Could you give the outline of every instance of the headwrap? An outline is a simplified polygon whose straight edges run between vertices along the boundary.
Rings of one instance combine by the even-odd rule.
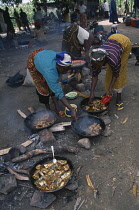
[[[106,51],[106,50],[99,48],[95,49],[93,49],[90,55],[90,59],[93,61],[102,61],[108,54]]]
[[[61,52],[56,54],[56,60],[57,64],[59,64],[61,66],[70,66],[72,62],[71,60],[71,56],[65,51]]]
[[[111,32],[113,33],[117,33],[117,25],[112,25],[111,28]]]

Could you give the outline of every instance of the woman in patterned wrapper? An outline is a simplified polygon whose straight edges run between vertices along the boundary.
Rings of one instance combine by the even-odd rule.
[[[55,106],[56,112],[62,117],[64,113],[60,110],[60,108],[58,104],[58,100],[60,100],[71,112],[71,116],[75,121],[76,119],[76,112],[66,99],[63,92],[62,88],[59,83],[59,74],[66,74],[70,68],[72,61],[71,63],[71,58],[69,54],[66,53],[68,52],[62,52],[58,53],[54,51],[50,50],[45,50],[41,48],[39,49],[34,51],[29,55],[27,63],[27,67],[31,75],[34,82],[36,88],[36,92],[39,98],[40,103],[45,104],[46,108],[50,109],[49,102],[49,97],[51,96]]]

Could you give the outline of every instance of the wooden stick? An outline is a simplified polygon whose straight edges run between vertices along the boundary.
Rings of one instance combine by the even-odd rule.
[[[18,112],[18,114],[25,119],[27,117],[20,109],[16,111]]]
[[[12,170],[10,167],[7,167],[7,169],[10,173],[15,175],[16,179],[21,180],[25,180],[23,181],[27,180],[28,182],[29,178],[28,177],[20,175]]]
[[[40,149],[36,149],[29,152],[25,154],[19,156],[13,159],[12,158],[12,162],[17,162],[24,161],[38,155],[43,154],[47,154],[48,152],[48,154],[52,153],[51,148],[46,148],[42,150]],[[59,153],[60,152],[65,152],[63,151],[71,153],[76,153],[78,152],[78,148],[69,146],[70,147],[65,147],[57,146],[59,147],[55,147],[55,152]]]
[[[18,169],[12,169],[14,172],[21,173],[28,175],[29,175],[29,171],[28,170]]]

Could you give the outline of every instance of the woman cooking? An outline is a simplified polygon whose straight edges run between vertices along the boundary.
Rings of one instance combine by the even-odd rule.
[[[62,46],[62,50],[66,50],[70,55],[73,60],[78,60],[82,58],[82,52],[84,51],[86,60],[88,63],[89,68],[90,66],[90,62],[89,53],[90,47],[94,44],[99,44],[100,40],[97,38],[95,39],[94,35],[91,33],[90,35],[89,32],[84,29],[76,24],[76,23],[73,24],[69,25],[64,31],[63,35]]]
[[[34,51],[29,55],[27,63],[27,67],[29,70],[34,82],[36,89],[37,94],[39,98],[40,103],[41,103],[45,104],[46,108],[50,109],[49,102],[49,97],[51,96],[55,106],[56,111],[58,112],[61,117],[61,112],[58,103],[58,99],[71,111],[71,115],[74,120],[76,120],[76,113],[75,111],[68,102],[64,95],[63,91],[59,83],[59,74],[65,74],[70,69],[71,63],[71,57],[65,52],[58,53],[51,50],[45,50],[41,48],[39,49]]]
[[[123,103],[121,98],[121,94],[125,85],[126,85],[127,75],[127,63],[129,55],[131,51],[131,43],[128,37],[125,36],[121,34],[114,34],[109,37],[107,41],[106,41],[97,49],[92,50],[90,57],[92,65],[92,83],[90,96],[89,103],[93,103],[94,97],[94,93],[98,78],[98,74],[101,72],[100,68],[106,63],[108,64],[107,67],[105,79],[106,94],[110,96],[113,96],[113,90],[117,92],[116,104],[117,110],[121,110],[125,107],[123,107]]]

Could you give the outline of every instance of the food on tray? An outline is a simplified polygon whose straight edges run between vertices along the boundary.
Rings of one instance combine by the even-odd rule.
[[[85,110],[90,111],[94,112],[92,111],[98,111],[105,110],[107,107],[108,106],[100,101],[102,100],[94,100],[92,105],[90,106],[85,106]]]
[[[41,165],[40,164],[36,166],[36,169],[33,175],[34,183],[39,190],[47,191],[51,191],[56,190],[60,188],[65,186],[70,178],[72,174],[72,170],[71,170],[69,165],[67,161],[68,160],[57,160],[57,162],[55,163],[51,162]]]
[[[72,62],[72,67],[81,66],[85,64],[85,61],[83,60],[75,60],[73,61]]]

